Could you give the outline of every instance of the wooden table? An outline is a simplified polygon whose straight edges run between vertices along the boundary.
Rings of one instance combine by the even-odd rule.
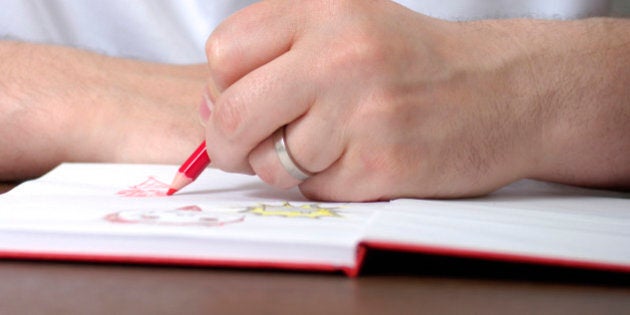
[[[533,266],[400,254],[379,254],[367,260],[366,273],[354,279],[338,274],[172,267],[135,265],[96,264],[35,261],[0,261],[0,314],[304,314],[460,314],[464,313],[517,314],[545,313],[562,314],[630,314],[630,275],[599,273]],[[12,185],[0,185],[0,190],[8,190]]]

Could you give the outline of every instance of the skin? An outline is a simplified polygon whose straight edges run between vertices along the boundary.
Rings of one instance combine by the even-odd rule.
[[[256,3],[229,18],[212,33],[206,44],[210,75],[206,101],[200,111],[206,125],[207,148],[215,167],[228,171],[255,174],[269,184],[283,188],[297,186],[309,198],[323,200],[366,201],[403,197],[424,198],[451,198],[484,195],[518,179],[531,178],[581,186],[629,189],[630,185],[630,57],[630,20],[598,18],[574,21],[494,20],[459,23],[431,19],[388,1],[272,1]],[[274,151],[271,134],[286,125],[286,142],[297,164],[316,175],[300,183],[283,169]]]
[[[213,166],[231,172],[255,174],[274,187],[287,188],[297,186],[307,197],[320,200],[365,201],[399,198],[453,198],[483,195],[521,178],[532,178],[574,185],[622,189],[630,188],[630,47],[629,20],[596,18],[576,21],[494,20],[455,23],[430,18],[383,0],[261,1],[230,17],[213,32],[207,43],[208,65],[185,66],[166,65],[109,57],[71,48],[0,41],[0,181],[19,180],[38,176],[63,161],[104,162],[181,163],[205,136],[199,121],[201,115]],[[286,142],[297,164],[316,175],[301,183],[292,178],[282,167],[273,148],[272,133],[286,124]]]
[[[186,66],[164,65],[110,57],[72,48],[4,41],[0,43],[0,128],[0,181],[17,181],[39,176],[63,161],[92,162],[165,163],[181,163],[203,138],[203,130],[198,118],[197,110],[207,75],[206,65]]]

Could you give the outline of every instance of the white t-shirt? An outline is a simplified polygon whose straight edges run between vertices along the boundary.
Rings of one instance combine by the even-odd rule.
[[[2,0],[0,14],[0,38],[67,45],[89,49],[110,55],[173,63],[192,63],[205,61],[204,46],[207,37],[222,20],[237,10],[251,4],[253,0],[40,0]],[[416,11],[439,18],[458,20],[489,18],[527,17],[546,18],[577,18],[596,15],[604,15],[608,13],[609,1],[604,0],[399,0],[396,1]]]

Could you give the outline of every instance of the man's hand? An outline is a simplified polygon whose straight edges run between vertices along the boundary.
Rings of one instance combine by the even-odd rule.
[[[67,161],[90,162],[104,162],[181,163],[189,152],[202,140],[203,130],[199,122],[197,110],[207,71],[205,65],[189,66],[170,66],[108,57],[76,49],[53,46],[11,42],[0,42],[0,181],[20,180],[40,175],[61,162]]]
[[[428,18],[389,1],[336,0],[324,1],[289,1],[271,0],[257,3],[232,16],[215,30],[206,44],[211,75],[205,112],[208,150],[215,166],[227,171],[255,173],[270,184],[283,188],[298,185],[305,195],[314,199],[363,201],[404,197],[459,197],[485,194],[516,180],[529,177],[572,184],[606,186],[627,185],[630,180],[630,74],[628,22],[602,19],[565,22],[556,21],[508,20],[455,23]],[[301,183],[284,171],[273,148],[272,133],[286,125],[286,142],[297,164],[316,175]]]

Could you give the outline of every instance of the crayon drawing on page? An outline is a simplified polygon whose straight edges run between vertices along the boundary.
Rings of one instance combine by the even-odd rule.
[[[280,205],[264,204],[259,204],[255,206],[248,207],[243,212],[265,217],[270,217],[303,218],[316,219],[328,217],[342,217],[339,213],[336,207],[323,207],[317,204],[292,205],[288,202],[285,202]]]
[[[288,202],[285,202],[279,205],[267,204],[260,204],[248,207],[240,207],[246,209],[235,212],[233,211],[214,210],[214,211],[205,210],[196,205],[191,205],[169,210],[158,210],[154,209],[140,210],[127,210],[111,213],[105,216],[104,220],[113,223],[170,226],[190,226],[213,227],[223,226],[229,224],[244,222],[247,214],[264,217],[303,218],[309,219],[332,218],[342,218],[337,209],[331,207],[327,208],[316,204],[293,205]]]
[[[242,214],[232,212],[228,213],[219,211],[205,211],[200,206],[192,205],[169,210],[157,210],[153,209],[145,210],[129,210],[121,211],[109,214],[104,217],[105,220],[112,223],[135,224],[170,226],[190,226],[213,227],[224,226],[224,225],[243,222],[246,217]]]
[[[105,220],[114,223],[129,223],[159,225],[190,226],[217,226],[244,221],[246,215],[253,215],[263,217],[301,218],[309,219],[332,218],[343,218],[337,207],[327,207],[317,204],[307,204],[295,205],[285,201],[278,203],[261,203],[251,206],[241,206],[235,208],[240,209],[236,212],[214,211],[207,211],[196,205],[187,206],[174,209],[146,209],[127,210],[109,214],[105,216]],[[165,197],[170,186],[150,175],[145,181],[116,193],[124,197]]]
[[[146,180],[139,184],[131,186],[128,188],[117,192],[117,195],[120,195],[124,197],[161,197],[166,196],[166,193],[169,188],[169,185],[157,179],[153,176],[149,176]]]

